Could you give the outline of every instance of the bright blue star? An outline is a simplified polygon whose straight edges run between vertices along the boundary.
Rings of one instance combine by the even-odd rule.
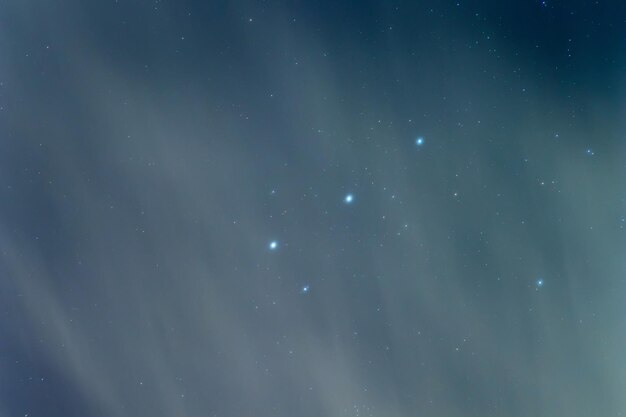
[[[278,247],[278,242],[275,240],[274,240],[269,243],[269,249],[272,250],[276,250]]]
[[[344,198],[344,202],[347,204],[351,204],[353,202],[354,198],[353,194],[347,194]]]
[[[417,146],[421,146],[424,145],[424,138],[420,136],[420,137],[417,138],[415,143],[416,143]]]
[[[300,292],[302,295],[303,293],[303,295],[308,293],[310,289],[310,286],[309,285],[305,285],[301,288]]]
[[[543,287],[544,283],[544,280],[541,278],[540,278],[536,280],[536,287],[539,288]]]

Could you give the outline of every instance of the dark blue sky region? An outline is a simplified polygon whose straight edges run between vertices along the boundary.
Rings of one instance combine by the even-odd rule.
[[[622,1],[275,1],[11,0],[0,3],[0,417],[168,416],[251,417],[605,417],[626,415],[626,306],[626,99],[626,4]]]

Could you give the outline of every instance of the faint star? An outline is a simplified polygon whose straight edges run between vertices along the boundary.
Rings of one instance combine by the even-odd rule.
[[[278,247],[278,242],[275,240],[274,240],[269,243],[269,249],[272,250],[276,250]]]
[[[344,202],[347,204],[351,204],[353,202],[354,198],[353,194],[347,194],[344,198]]]
[[[587,148],[586,150],[586,154],[592,156],[594,155],[594,151],[590,148]]]

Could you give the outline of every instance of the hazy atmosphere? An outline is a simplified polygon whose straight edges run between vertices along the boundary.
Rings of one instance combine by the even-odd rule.
[[[620,1],[445,0],[413,1],[7,0],[0,2],[0,417],[626,417],[626,2]]]

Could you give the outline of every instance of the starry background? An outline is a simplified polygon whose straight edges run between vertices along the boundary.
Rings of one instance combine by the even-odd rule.
[[[626,3],[619,1],[377,1],[8,0],[0,3],[0,416],[141,416],[292,417],[620,416],[626,414],[626,278],[626,140]]]

